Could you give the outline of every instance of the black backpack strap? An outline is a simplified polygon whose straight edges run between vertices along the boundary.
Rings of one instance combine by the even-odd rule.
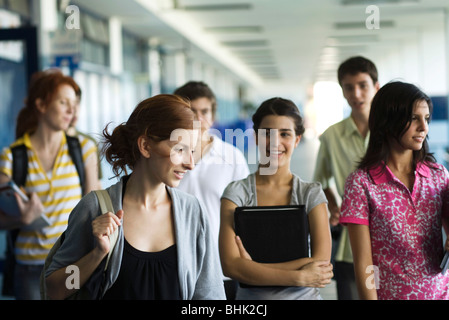
[[[28,172],[28,158],[26,145],[22,144],[11,148],[13,161],[12,162],[12,179],[18,186],[25,187],[26,179]],[[19,229],[13,229],[15,230],[10,230],[9,235],[10,241],[12,241],[12,245],[14,244],[18,234]]]
[[[28,161],[27,150],[26,145],[22,144],[11,148],[13,162],[12,160],[12,178],[18,186],[25,186],[26,179],[28,171]]]
[[[85,169],[82,154],[81,144],[80,143],[78,137],[73,137],[66,135],[67,142],[68,148],[69,153],[74,163],[80,179],[80,182],[82,190],[82,195],[84,195],[85,191]]]
[[[14,272],[16,261],[14,251],[15,243],[20,229],[13,229],[6,232],[6,240],[5,263],[3,273],[3,281],[2,294],[6,296],[14,296]],[[19,186],[25,186],[26,179],[28,171],[28,160],[26,145],[22,144],[11,148],[12,156],[12,180]]]

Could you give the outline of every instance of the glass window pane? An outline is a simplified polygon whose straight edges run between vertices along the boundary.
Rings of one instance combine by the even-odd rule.
[[[94,41],[104,44],[109,44],[109,31],[106,23],[100,20],[94,18],[86,14],[82,14],[81,19],[82,27],[86,37]]]

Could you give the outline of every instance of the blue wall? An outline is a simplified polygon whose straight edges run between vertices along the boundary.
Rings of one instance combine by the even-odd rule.
[[[24,99],[26,96],[27,83],[26,76],[26,71],[24,63],[18,63],[6,60],[0,58],[0,120],[0,148],[7,146],[15,140],[16,117],[24,104]]]

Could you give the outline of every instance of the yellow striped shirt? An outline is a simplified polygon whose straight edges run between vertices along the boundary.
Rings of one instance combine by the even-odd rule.
[[[69,154],[65,134],[63,137],[59,151],[56,158],[54,166],[51,172],[44,172],[39,160],[31,144],[29,136],[30,135],[26,134],[13,143],[10,147],[4,148],[0,156],[0,171],[10,177],[12,174],[12,157],[11,148],[17,145],[23,144],[27,147],[28,163],[28,174],[26,179],[25,188],[27,193],[36,192],[40,199],[44,207],[44,214],[51,220],[51,225],[42,229],[34,230],[30,230],[22,229],[19,233],[16,243],[15,251],[17,262],[21,264],[31,264],[36,265],[43,264],[48,253],[57,239],[67,227],[68,219],[70,213],[82,197],[82,194],[79,177],[74,164]],[[79,136],[84,163],[90,155],[97,155],[97,147],[92,141],[81,136]]]

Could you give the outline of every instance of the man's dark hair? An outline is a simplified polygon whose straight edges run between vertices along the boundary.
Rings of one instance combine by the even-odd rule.
[[[375,85],[378,81],[378,72],[376,67],[374,63],[368,59],[361,56],[355,56],[357,57],[352,57],[346,60],[339,66],[338,73],[338,80],[341,86],[342,79],[348,74],[353,75],[360,73],[368,73]]]
[[[199,98],[203,98],[203,97],[207,98],[211,101],[212,105],[212,115],[215,116],[216,112],[217,104],[215,95],[208,85],[203,82],[199,81],[190,81],[185,84],[174,91],[174,94],[186,98],[191,101]]]

